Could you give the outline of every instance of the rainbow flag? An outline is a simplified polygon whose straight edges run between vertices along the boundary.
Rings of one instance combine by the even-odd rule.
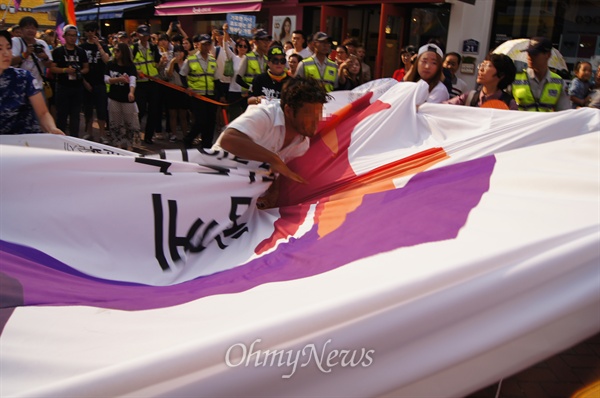
[[[20,5],[21,0],[14,0],[14,8],[15,10],[13,11],[17,12],[19,11]]]
[[[61,0],[60,2],[56,19],[56,31],[61,42],[64,43],[63,34],[63,27],[69,24],[76,25],[75,6],[73,0]]]

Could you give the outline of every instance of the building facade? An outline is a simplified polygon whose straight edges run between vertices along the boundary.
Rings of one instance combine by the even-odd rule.
[[[409,45],[419,46],[432,39],[438,40],[450,51],[461,53],[465,60],[459,76],[473,87],[475,83],[476,66],[483,60],[487,53],[508,39],[541,36],[549,37],[564,56],[571,70],[577,60],[591,59],[595,68],[600,62],[600,1],[596,0],[328,0],[324,1],[306,0],[160,0],[156,1],[106,0],[81,0],[77,7],[78,22],[98,18],[105,34],[120,30],[133,31],[140,23],[149,24],[154,32],[167,30],[171,21],[177,20],[188,34],[209,33],[215,28],[219,28],[233,15],[249,16],[257,27],[267,29],[277,39],[287,39],[291,30],[300,29],[308,33],[324,31],[340,43],[347,37],[354,37],[364,44],[367,51],[366,61],[371,67],[374,78],[389,77],[400,64],[399,52],[402,47]]]

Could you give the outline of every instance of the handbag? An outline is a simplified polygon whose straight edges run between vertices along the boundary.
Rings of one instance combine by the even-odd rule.
[[[231,77],[234,75],[233,60],[229,59],[225,61],[223,75],[227,77]]]
[[[44,95],[47,100],[53,97],[53,90],[51,85],[50,82],[44,79],[43,86]]]

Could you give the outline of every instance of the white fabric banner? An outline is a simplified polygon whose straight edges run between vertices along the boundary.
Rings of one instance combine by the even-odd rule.
[[[170,151],[148,158],[104,147],[92,145],[70,137],[32,136],[0,137],[0,220],[1,291],[0,386],[2,396],[386,396],[461,396],[482,388],[600,331],[597,309],[600,302],[598,273],[600,232],[600,111],[583,109],[546,115],[422,103],[423,89],[417,84],[393,84],[379,96],[370,94],[348,104],[349,93],[336,94],[335,113],[327,119],[307,154],[290,163],[310,184],[283,183],[279,209],[258,212],[254,203],[270,182],[265,166],[221,152]],[[75,146],[94,149],[72,153]]]

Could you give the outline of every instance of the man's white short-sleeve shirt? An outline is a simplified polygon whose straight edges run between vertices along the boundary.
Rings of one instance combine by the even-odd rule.
[[[279,102],[249,106],[245,113],[240,116],[230,123],[227,127],[235,129],[246,135],[257,144],[275,153],[285,162],[302,155],[309,149],[310,139],[306,137],[298,135],[287,147],[282,149],[285,137],[285,117]],[[222,149],[220,145],[222,133],[213,147],[215,149]]]

